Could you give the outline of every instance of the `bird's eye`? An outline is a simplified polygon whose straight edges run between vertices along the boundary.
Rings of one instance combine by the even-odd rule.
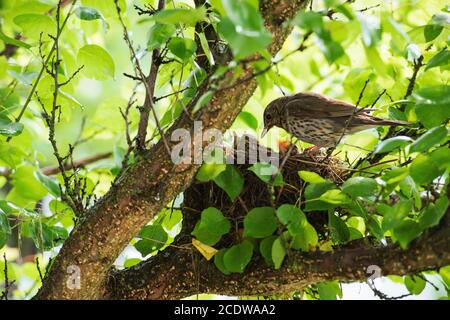
[[[265,118],[267,119],[265,120],[271,120],[272,118],[273,117],[269,114],[266,114]]]

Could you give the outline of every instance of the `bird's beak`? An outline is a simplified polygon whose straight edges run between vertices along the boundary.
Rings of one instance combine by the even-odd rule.
[[[271,127],[264,127],[262,133],[261,134],[261,138],[263,138],[267,133],[270,128]]]

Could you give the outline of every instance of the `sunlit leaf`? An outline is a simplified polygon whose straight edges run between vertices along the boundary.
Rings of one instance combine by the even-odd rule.
[[[99,80],[105,80],[114,77],[115,71],[115,67],[113,59],[107,51],[101,47],[97,45],[87,45],[78,50],[77,61],[80,66],[84,66],[82,71],[87,77]]]

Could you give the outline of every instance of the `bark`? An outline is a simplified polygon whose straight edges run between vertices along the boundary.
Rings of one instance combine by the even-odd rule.
[[[366,274],[367,268],[374,265],[381,268],[382,275],[402,275],[411,274],[430,269],[435,269],[450,264],[450,209],[448,209],[446,217],[439,227],[432,229],[415,241],[405,251],[396,245],[379,246],[375,247],[364,241],[356,241],[330,252],[318,252],[306,254],[291,252],[280,270],[267,266],[261,257],[251,263],[244,274],[223,275],[211,262],[207,262],[197,253],[170,247],[151,259],[127,270],[112,272],[104,298],[115,299],[178,299],[197,294],[206,293],[235,296],[256,295],[275,295],[288,294],[319,282],[332,280],[351,281],[366,281],[370,274]]]
[[[108,193],[93,206],[67,239],[44,280],[41,288],[35,298],[40,299],[95,299],[103,296],[109,271],[118,255],[130,241],[165,205],[190,184],[199,166],[195,164],[174,165],[162,141],[160,141],[138,161],[126,171],[122,177],[112,186]],[[215,128],[223,132],[231,125],[256,88],[256,80],[253,80],[240,83],[229,90],[217,91],[210,102],[198,112],[197,120],[202,121],[203,129]],[[267,29],[273,33],[273,42],[269,50],[273,55],[279,50],[291,30],[282,23],[294,16],[296,12],[307,4],[307,0],[276,0],[274,1],[261,1],[261,10]],[[183,114],[166,136],[170,137],[175,128],[184,128],[193,131],[192,119]],[[80,270],[80,289],[70,289],[67,283],[72,281],[74,267]],[[253,72],[248,66],[239,78],[246,78]],[[196,99],[207,90],[207,86],[201,86]],[[159,257],[167,256],[170,250]],[[228,77],[233,77],[231,72]]]

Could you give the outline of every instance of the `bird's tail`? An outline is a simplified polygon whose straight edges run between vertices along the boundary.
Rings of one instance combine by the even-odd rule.
[[[395,126],[408,126],[412,124],[411,122],[398,120],[388,120],[379,118],[375,121],[380,125]]]
[[[372,126],[408,126],[412,124],[412,123],[405,121],[384,119],[373,116],[366,114],[361,114],[356,117],[359,121],[355,121],[356,123],[354,124],[362,124]]]

